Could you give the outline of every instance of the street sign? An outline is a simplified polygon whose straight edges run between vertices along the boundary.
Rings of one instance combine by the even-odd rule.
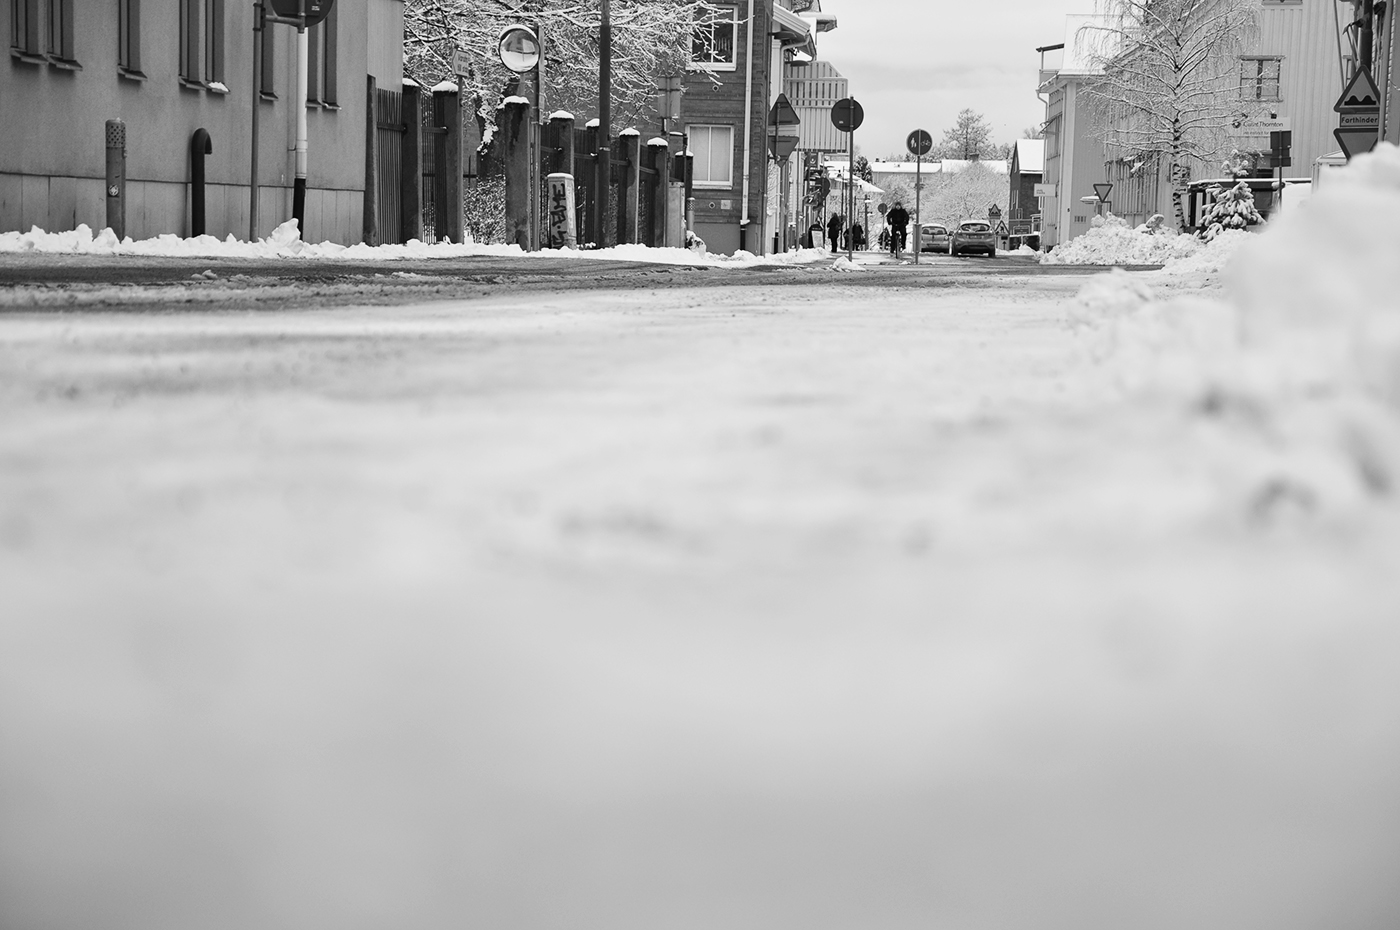
[[[988,206],[988,216],[994,219],[1001,217],[1002,212],[999,206],[995,203]]]
[[[1051,197],[1055,196],[1055,184],[1037,183],[1033,185],[1033,196],[1038,198]]]
[[[800,138],[795,135],[781,135],[775,134],[769,136],[769,145],[770,153],[779,164],[786,162],[798,144]]]
[[[768,119],[768,124],[781,126],[786,125],[798,125],[801,121],[785,93],[780,93],[769,112]]]
[[[1099,202],[1107,201],[1109,194],[1113,187],[1113,183],[1096,183],[1092,185]]]
[[[1334,136],[1348,159],[1370,151],[1374,148],[1378,140],[1378,130],[1375,126],[1370,128],[1350,129],[1337,128],[1334,132]]]
[[[997,235],[1003,237],[1008,235],[1008,228],[1005,222],[1001,221],[997,221],[994,230]]]
[[[918,129],[910,133],[906,141],[906,145],[909,152],[917,157],[928,155],[933,146],[933,141],[931,136],[926,130]]]
[[[1334,105],[1334,110],[1339,113],[1339,128],[1334,130],[1334,136],[1348,158],[1374,149],[1379,137],[1379,93],[1370,72],[1364,68],[1359,68]]]
[[[831,111],[831,117],[834,127],[843,132],[852,132],[860,127],[863,121],[863,107],[853,98],[844,98],[833,104]]]
[[[880,202],[877,206],[877,212],[882,216],[886,213],[888,209],[888,205],[884,202]]]
[[[275,13],[280,17],[295,19],[301,16],[303,1],[306,18],[305,25],[309,27],[322,22],[330,12],[333,5],[333,0],[271,0],[271,4]]]
[[[469,74],[471,70],[471,60],[466,50],[457,47],[453,52],[451,60],[451,64],[453,73],[458,76],[465,76]]]
[[[1372,77],[1367,69],[1361,67],[1355,74],[1344,90],[1334,106],[1336,112],[1379,109],[1379,93]]]

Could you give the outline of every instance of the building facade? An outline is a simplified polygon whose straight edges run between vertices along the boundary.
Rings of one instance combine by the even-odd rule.
[[[254,81],[254,4],[215,0],[8,0],[10,55],[0,67],[0,111],[16,119],[23,113],[44,114],[0,138],[0,229],[61,231],[85,224],[96,231],[106,225],[106,121],[121,120],[125,129],[126,235],[139,239],[164,234],[188,235],[191,228],[192,139],[199,129],[208,133],[211,151],[204,157],[206,233],[243,238],[250,234],[253,99],[258,109],[258,236],[291,217],[295,163],[296,29],[272,24],[260,36],[262,64]],[[367,165],[368,140],[377,128],[374,88],[397,95],[402,84],[403,0],[337,0],[324,22],[308,30],[308,163],[304,239],[355,243],[365,238],[365,200],[379,167]]]

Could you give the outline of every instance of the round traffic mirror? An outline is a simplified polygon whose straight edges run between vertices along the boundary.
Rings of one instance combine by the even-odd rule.
[[[515,25],[503,30],[498,47],[498,55],[503,65],[513,72],[522,73],[533,71],[538,65],[540,54],[539,44],[535,33],[526,26]]]

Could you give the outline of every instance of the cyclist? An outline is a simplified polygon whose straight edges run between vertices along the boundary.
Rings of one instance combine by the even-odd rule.
[[[893,255],[898,258],[905,245],[909,215],[898,200],[892,209],[887,212],[886,219],[890,229],[890,248]]]

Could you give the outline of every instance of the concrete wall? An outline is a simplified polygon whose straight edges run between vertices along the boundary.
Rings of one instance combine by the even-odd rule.
[[[178,0],[143,0],[142,9],[141,81],[119,75],[117,65],[117,4],[79,0],[75,5],[75,57],[83,70],[73,71],[9,58],[0,63],[0,110],[7,114],[39,113],[18,132],[0,134],[0,230],[43,228],[58,232],[84,222],[95,230],[105,226],[105,120],[122,118],[127,126],[127,234],[135,238],[189,233],[189,139],[198,127],[210,132],[214,152],[206,158],[208,233],[248,237],[248,191],[252,120],[252,3],[228,2],[225,9],[225,93],[184,84],[179,77]],[[361,239],[367,65],[371,35],[381,54],[401,59],[401,3],[397,0],[338,0],[337,106],[312,109],[309,115],[309,167],[306,239],[353,243]],[[260,100],[260,236],[289,217],[294,167],[295,30],[274,25],[275,99]],[[399,31],[369,30],[371,2],[400,15]],[[398,79],[391,68],[384,75],[396,91]]]

